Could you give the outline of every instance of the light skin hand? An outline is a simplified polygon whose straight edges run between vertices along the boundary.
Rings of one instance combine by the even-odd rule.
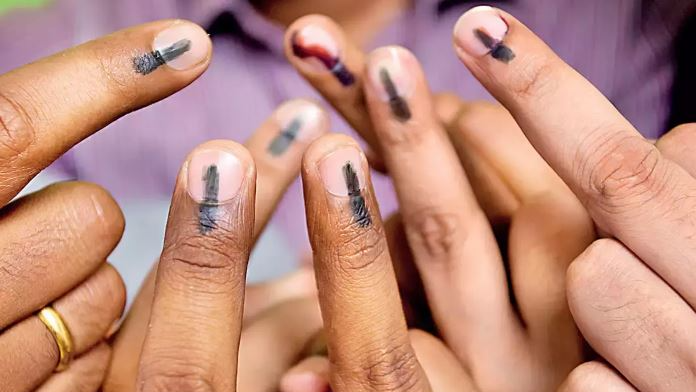
[[[670,138],[678,138],[690,133],[683,129],[655,145],[642,137],[596,88],[561,60],[536,36],[512,16],[500,10],[485,7],[474,9],[463,16],[455,30],[455,43],[461,60],[473,74],[511,113],[535,148],[571,188],[586,207],[599,228],[614,239],[598,240],[573,262],[568,272],[568,296],[572,313],[591,346],[612,365],[590,373],[592,365],[580,369],[570,379],[566,390],[571,390],[581,374],[598,373],[618,390],[661,391],[692,391],[695,385],[693,352],[696,346],[692,332],[696,325],[693,309],[696,298],[693,281],[696,271],[693,267],[693,195],[696,190],[692,159],[683,160],[689,147],[671,145]],[[486,29],[495,38],[487,48],[476,35],[478,29]]]
[[[433,100],[419,63],[406,49],[388,46],[367,55],[348,56],[355,50],[345,50],[345,63],[365,58],[365,64],[353,64],[356,80],[362,80],[366,106],[353,105],[351,109],[370,119],[370,129],[398,194],[406,242],[420,275],[435,322],[444,340],[481,390],[554,390],[582,359],[582,342],[570,315],[565,296],[565,272],[568,265],[595,237],[593,225],[582,205],[532,147],[508,112],[497,105],[476,102],[466,103],[455,97],[442,95]],[[338,28],[325,18],[310,16],[301,19],[289,28],[287,42],[292,42],[292,33],[298,29],[311,31],[314,37],[322,36],[315,31],[321,27],[336,37]],[[349,101],[343,101],[335,82],[330,89],[319,83],[313,83],[337,108],[347,106]],[[291,61],[306,78],[307,71],[296,59]],[[325,72],[324,76],[328,85],[336,76]],[[494,229],[502,240],[502,251],[496,241]],[[343,110],[344,116],[356,115]],[[510,230],[497,230],[508,225]]]
[[[110,348],[102,342],[124,308],[125,289],[119,275],[105,260],[120,238],[124,224],[122,214],[112,198],[103,190],[93,185],[81,183],[57,184],[8,204],[11,199],[39,172],[74,145],[119,117],[164,98],[194,81],[207,67],[211,45],[203,29],[188,22],[171,20],[151,23],[121,31],[0,75],[0,184],[0,279],[0,358],[0,378],[3,390],[55,392],[66,391],[96,391],[102,382],[110,357]],[[73,338],[75,358],[67,370],[53,374],[59,359],[58,347],[53,337],[37,317],[35,312],[50,304],[62,317]],[[187,43],[175,51],[168,50],[177,42]]]

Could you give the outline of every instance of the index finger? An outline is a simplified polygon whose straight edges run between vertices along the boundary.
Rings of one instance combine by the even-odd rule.
[[[367,143],[372,148],[379,151],[379,144],[367,113],[367,109],[363,94],[363,72],[365,65],[365,54],[356,44],[346,37],[341,28],[330,18],[320,15],[306,15],[291,24],[285,35],[285,51],[287,59],[308,82],[335,108]]]
[[[4,205],[37,173],[75,144],[125,114],[161,99],[188,85],[204,71],[210,59],[211,42],[203,29],[189,22],[168,20],[150,23],[120,31],[35,62],[0,76],[0,185],[0,205]]]
[[[692,305],[696,304],[695,269],[690,267],[696,255],[693,245],[694,220],[696,181],[680,167],[664,157],[654,145],[642,137],[638,132],[596,88],[554,54],[541,40],[511,15],[490,7],[476,7],[462,16],[455,28],[455,43],[460,59],[489,91],[509,110],[536,149],[581,199],[600,228],[618,238],[679,291]]]
[[[251,156],[245,148],[231,141],[212,141],[197,147],[183,166],[178,179],[172,202],[163,251],[158,268],[149,328],[142,350],[137,384],[142,391],[235,391],[238,348],[242,321],[246,268],[253,237],[256,172]]]
[[[381,219],[370,183],[366,160],[354,141],[346,136],[334,134],[322,137],[312,144],[304,155],[302,173],[310,241],[313,248],[319,298],[323,316],[331,365],[332,389],[337,392],[374,390],[405,391],[430,391],[429,385],[410,345],[397,285],[385,238]]]

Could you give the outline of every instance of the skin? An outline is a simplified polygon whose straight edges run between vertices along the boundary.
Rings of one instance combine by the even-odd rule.
[[[4,206],[0,212],[0,285],[4,294],[0,297],[0,374],[4,389],[15,391],[95,391],[101,383],[110,357],[110,348],[101,343],[123,310],[126,291],[118,274],[105,260],[120,238],[123,230],[123,216],[112,198],[98,186],[81,183],[61,183],[9,203],[31,178],[72,146],[121,116],[161,99],[186,86],[205,70],[207,60],[187,71],[174,72],[165,68],[144,78],[135,75],[132,69],[132,54],[149,50],[154,35],[172,22],[162,21],[127,29],[22,67],[0,76],[0,205]],[[49,303],[61,314],[73,337],[76,357],[70,369],[58,374],[52,373],[58,361],[58,350],[52,336],[34,314]]]
[[[580,329],[591,345],[612,367],[589,365],[578,369],[565,390],[586,390],[579,387],[600,379],[618,391],[692,391],[696,385],[693,369],[694,344],[692,331],[695,326],[693,277],[696,272],[691,265],[694,200],[690,197],[696,187],[693,168],[693,155],[688,156],[693,140],[693,125],[685,127],[655,144],[647,140],[585,79],[557,57],[542,41],[512,16],[494,9],[510,26],[506,41],[518,57],[507,65],[486,57],[473,58],[460,51],[459,56],[469,70],[512,114],[532,144],[582,201],[598,227],[610,237],[597,241],[573,262],[568,272],[568,296],[571,309]]]
[[[317,304],[313,274],[306,268],[294,274],[275,281],[249,286],[244,297],[242,340],[240,351],[239,388],[248,391],[271,391],[277,385],[281,375],[295,363],[306,345],[321,327]],[[253,247],[287,188],[299,175],[301,158],[311,140],[297,140],[279,157],[268,152],[268,146],[280,131],[278,124],[271,115],[244,145],[253,160],[256,172],[256,185],[252,239],[248,246]],[[136,390],[136,379],[138,372],[138,359],[141,355],[149,323],[155,290],[155,271],[147,278],[123,326],[114,338],[114,358],[107,375],[103,391],[123,391]],[[273,346],[275,354],[270,356],[252,347]],[[326,123],[317,130],[317,136],[328,131]],[[180,197],[174,200],[183,203],[187,201],[186,197]],[[170,222],[177,217],[172,209]],[[199,246],[204,247],[206,242],[213,242],[214,237]],[[172,230],[177,228],[172,222]],[[307,315],[298,318],[297,314]]]
[[[367,121],[370,125],[359,128],[374,145],[394,182],[400,204],[401,222],[405,238],[399,242],[406,250],[391,250],[391,254],[413,261],[420,276],[429,307],[441,336],[477,388],[487,391],[507,390],[554,391],[583,359],[582,343],[569,311],[565,295],[565,271],[570,262],[585,249],[595,237],[593,225],[583,206],[528,142],[510,114],[500,106],[477,102],[463,102],[451,95],[441,95],[433,99],[418,61],[403,48],[382,48],[366,56],[347,41],[338,25],[322,16],[305,16],[288,28],[289,33],[309,24],[318,24],[344,41],[344,62],[355,69],[369,72],[387,52],[396,53],[413,81],[413,90],[406,99],[412,116],[407,122],[395,117],[366,73],[356,73],[365,99],[356,98],[354,88],[341,90],[329,74],[310,72],[288,52],[288,57],[302,75],[350,122]],[[507,252],[499,248],[494,232],[502,233]],[[286,380],[286,391],[300,390]],[[513,295],[517,302],[517,310],[510,299]],[[365,102],[363,106],[350,104],[355,101]],[[509,278],[504,270],[510,268]]]

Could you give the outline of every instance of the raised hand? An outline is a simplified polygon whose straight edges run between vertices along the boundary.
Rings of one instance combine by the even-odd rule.
[[[151,23],[121,31],[20,68],[0,76],[0,203],[3,207],[0,213],[0,390],[13,392],[39,390],[43,392],[78,391],[95,391],[99,388],[109,362],[110,349],[102,342],[122,312],[126,294],[118,273],[105,260],[120,238],[124,222],[118,206],[105,191],[93,185],[78,183],[59,184],[7,204],[32,177],[72,146],[121,116],[161,99],[184,87],[200,75],[208,65],[211,45],[206,33],[199,27],[188,22],[171,20]]]
[[[696,327],[694,278],[696,274],[693,236],[696,183],[692,173],[693,161],[685,158],[678,147],[665,148],[665,141],[656,145],[647,140],[586,80],[560,59],[536,36],[512,16],[500,10],[485,7],[472,9],[461,18],[455,29],[455,43],[461,60],[481,82],[511,113],[536,149],[573,190],[586,206],[597,225],[613,239],[598,240],[570,266],[568,292],[571,309],[580,329],[594,349],[610,363],[610,367],[595,364],[582,366],[569,380],[565,390],[588,390],[577,380],[585,380],[588,373],[598,375],[594,380],[605,380],[599,390],[691,391],[695,388],[693,331]],[[479,31],[485,31],[492,40],[481,40]]]
[[[304,32],[327,46],[327,36],[337,45],[341,60],[362,84],[364,104],[345,109],[355,87],[343,87],[331,72],[317,68],[307,69],[306,59],[293,58],[294,51],[287,50],[292,63],[346,117],[360,113],[370,119],[370,126],[358,131],[372,133],[365,139],[375,141],[397,192],[406,239],[400,246],[410,250],[420,275],[437,328],[444,340],[480,390],[554,390],[583,358],[582,343],[569,311],[565,295],[565,275],[568,264],[594,239],[593,226],[582,205],[530,145],[508,112],[494,104],[463,102],[452,96],[432,97],[418,60],[407,50],[397,47],[381,48],[366,56],[355,51],[340,33],[340,29],[325,17],[309,16],[296,21],[288,30],[286,46],[291,47],[295,31]],[[510,229],[499,234],[499,245],[490,222],[510,224]]]
[[[271,391],[276,388],[283,373],[294,364],[308,342],[321,328],[313,276],[308,270],[275,282],[248,287],[244,309],[239,368],[239,387],[245,391]],[[273,213],[277,204],[291,183],[299,174],[302,155],[312,140],[327,132],[329,127],[328,117],[318,105],[310,101],[299,99],[283,103],[245,144],[257,170],[256,181],[255,212],[252,224],[254,240],[248,244],[252,248]],[[115,338],[113,359],[104,387],[105,392],[123,392],[136,390],[136,379],[138,371],[138,362],[147,331],[155,292],[154,275],[150,274],[123,326]],[[273,346],[268,353],[259,348]],[[204,219],[206,210],[214,211],[201,206]],[[300,315],[304,315],[303,320],[296,320]],[[203,179],[208,173],[199,173]],[[177,230],[176,225],[168,231]],[[212,249],[220,246],[211,244]],[[214,236],[206,241],[214,241]],[[187,199],[174,199],[180,202]]]

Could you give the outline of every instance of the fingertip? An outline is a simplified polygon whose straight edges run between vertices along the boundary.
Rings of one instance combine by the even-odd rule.
[[[504,41],[509,31],[509,24],[498,9],[488,6],[477,6],[464,13],[458,20],[455,25],[453,32],[453,39],[455,48],[460,57],[471,57],[478,58],[490,54],[494,58],[506,63],[514,59],[515,55],[506,45]]]
[[[224,203],[236,198],[243,186],[255,183],[256,170],[254,161],[248,150],[240,144],[229,140],[212,140],[199,145],[191,151],[182,169],[182,173],[189,196],[198,203],[217,204]]]
[[[164,64],[168,68],[175,71],[203,71],[208,65],[212,56],[212,42],[207,32],[200,26],[190,21],[177,19],[179,20],[162,21],[163,26],[157,29],[152,40],[151,51],[134,57],[133,62],[134,71],[142,75],[148,75]]]
[[[329,374],[329,370],[330,366],[328,358],[321,356],[311,356],[303,360],[291,369],[280,379],[280,392],[326,392],[330,391]]]
[[[295,145],[299,146],[298,152],[304,151],[312,141],[329,132],[330,124],[330,120],[328,114],[324,108],[314,100],[300,98],[287,101],[280,105],[273,114],[272,117],[279,131],[273,131],[277,132],[267,145],[267,152],[274,157],[281,157]]]
[[[330,390],[329,384],[327,381],[317,374],[309,372],[304,372],[302,373],[293,373],[287,374],[281,379],[280,386],[280,392],[326,392]]]
[[[306,15],[293,22],[287,30],[284,39],[284,44],[286,56],[291,63],[308,79],[321,80],[323,75],[330,75],[344,87],[354,86],[358,77],[349,68],[345,62],[346,53],[349,49],[346,44],[346,40],[341,28],[331,19],[322,15]]]
[[[347,147],[351,147],[357,150],[362,154],[362,150],[356,141],[349,135],[335,133],[324,135],[312,142],[305,152],[303,159],[303,171],[307,172],[312,171],[321,160],[332,152]]]

